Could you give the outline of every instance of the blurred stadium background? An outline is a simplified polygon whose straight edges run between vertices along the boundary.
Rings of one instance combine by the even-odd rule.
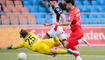
[[[4,48],[11,44],[16,45],[17,45],[23,40],[19,38],[19,33],[20,29],[27,29],[28,31],[36,33],[41,39],[45,33],[50,29],[52,28],[50,27],[44,27],[43,24],[44,22],[49,23],[47,24],[54,22],[52,21],[53,17],[53,13],[52,15],[50,7],[46,5],[47,3],[45,4],[44,6],[42,1],[47,1],[45,0],[0,0],[0,48]],[[83,58],[83,60],[105,60],[105,26],[105,0],[75,0],[75,2],[76,6],[80,9],[81,13],[81,21],[85,34],[84,38],[90,43],[90,47],[85,46],[87,45],[81,44],[80,44],[78,48]],[[69,55],[58,55],[57,57],[53,58],[53,57],[40,54],[30,51],[26,49],[10,50],[3,50],[1,49],[0,52],[0,60],[17,60],[17,53],[22,52],[23,52],[27,53],[28,57],[28,60],[69,60],[74,60],[73,56]],[[67,37],[69,35],[68,30],[69,32],[69,28],[68,27],[64,27],[65,32]],[[68,10],[65,14],[66,20],[68,19]],[[61,1],[62,0],[59,0],[59,4]],[[83,47],[84,46],[86,47]]]

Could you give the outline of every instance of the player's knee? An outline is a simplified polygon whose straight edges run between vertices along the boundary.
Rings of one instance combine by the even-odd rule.
[[[67,47],[69,43],[68,41],[63,41],[62,43],[65,48],[67,48]]]
[[[43,38],[44,39],[48,39],[50,37],[46,34]]]
[[[53,53],[57,53],[55,52],[60,48],[57,47],[53,47],[55,48],[51,48],[51,52]]]

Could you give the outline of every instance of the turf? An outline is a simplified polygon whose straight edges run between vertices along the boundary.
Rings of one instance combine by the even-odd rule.
[[[27,54],[28,55],[27,59],[28,58],[27,60],[75,60],[73,56],[73,55],[66,54],[64,55],[57,55],[56,57],[48,56],[50,55],[45,55],[30,51],[31,50],[25,49],[19,49],[13,50],[15,49],[9,50],[2,49],[4,50],[2,50],[1,48],[0,53],[0,60],[19,60],[17,58],[17,54],[21,52],[23,52]],[[87,47],[89,48],[85,47],[78,47],[79,52],[80,50],[81,56],[83,59],[84,60],[105,60],[105,47]]]

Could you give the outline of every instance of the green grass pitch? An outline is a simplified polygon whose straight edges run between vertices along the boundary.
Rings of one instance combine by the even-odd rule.
[[[73,55],[67,54],[62,55],[58,55],[55,57],[53,57],[49,55],[45,55],[30,51],[31,50],[25,49],[15,49],[17,50],[11,49],[13,50],[0,50],[0,60],[19,60],[17,58],[17,54],[21,52],[23,52],[27,54],[28,56],[27,57],[28,59],[26,60],[75,60]],[[81,55],[81,56],[83,59],[84,60],[105,60],[105,47],[78,47],[77,49],[80,51]]]

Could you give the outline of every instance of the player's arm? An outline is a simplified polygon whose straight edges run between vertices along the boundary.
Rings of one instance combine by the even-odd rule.
[[[65,16],[63,12],[60,8],[56,8],[56,10],[61,17],[62,19],[62,23],[65,23],[66,19],[65,20]]]
[[[55,22],[56,25],[61,26],[66,26],[71,25],[71,22],[68,22],[64,23],[60,23],[62,24],[56,23]]]
[[[71,25],[72,22],[74,17],[74,14],[69,14],[69,16],[68,21],[60,24],[61,23],[55,23],[56,25],[61,26],[66,26]]]
[[[59,38],[57,37],[55,37],[57,36],[53,34],[49,36],[52,37],[54,39],[55,45],[55,46],[59,46],[60,44]]]
[[[24,42],[20,43],[22,44],[16,45],[18,46],[12,45],[8,46],[8,49],[15,49],[24,47]]]
[[[65,19],[66,21],[64,13],[61,13],[60,15],[62,19],[62,23],[65,23]]]
[[[45,26],[49,26],[53,25],[53,23],[49,24],[44,23],[43,25]]]

